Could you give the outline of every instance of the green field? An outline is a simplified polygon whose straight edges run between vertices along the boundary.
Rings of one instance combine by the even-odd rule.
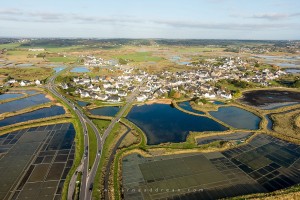
[[[13,78],[19,80],[32,80],[30,81],[37,80],[43,80],[50,76],[53,72],[54,71],[50,68],[40,68],[36,67],[32,68],[27,67],[25,68],[20,67],[18,68],[1,68],[0,71],[0,75],[4,75],[4,76],[8,75]]]
[[[0,44],[0,49],[5,49],[3,48],[9,49],[13,49],[20,46],[20,43],[9,43],[7,44]]]
[[[66,52],[70,52],[79,50],[83,48],[83,46],[77,45],[73,46],[63,47],[58,47],[48,46],[50,47],[45,46],[45,48],[47,52],[55,53]]]
[[[181,47],[183,48],[179,48],[178,51],[179,52],[184,53],[188,53],[203,52],[209,52],[218,51],[222,51],[226,48],[218,48],[202,47]]]
[[[74,62],[78,59],[75,57],[47,57],[46,59],[50,61],[51,62]]]
[[[30,52],[26,50],[9,50],[7,53],[7,55],[13,55],[11,56],[20,55],[28,55]],[[33,53],[32,51],[31,53]]]
[[[92,120],[95,125],[96,123],[96,127],[97,126],[99,131],[102,136],[104,132],[107,127],[109,126],[110,122],[109,120],[104,120],[94,119]]]
[[[156,62],[162,60],[163,58],[155,56],[152,56],[152,53],[148,52],[136,52],[136,53],[121,55],[116,56],[116,58],[123,59],[136,62],[141,62],[152,61]]]

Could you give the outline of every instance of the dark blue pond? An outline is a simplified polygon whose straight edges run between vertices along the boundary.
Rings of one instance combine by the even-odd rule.
[[[260,118],[252,113],[237,107],[231,106],[229,107],[222,107],[217,110],[219,111],[213,111],[209,112],[212,116],[216,118],[233,127],[241,129],[257,130],[259,128],[259,124],[261,120]]]
[[[213,101],[213,104],[218,105],[225,105],[225,103],[220,101]]]
[[[178,106],[185,110],[195,113],[200,114],[205,114],[205,113],[194,109],[191,107],[190,102],[186,101],[184,102],[182,102],[178,103]]]
[[[6,118],[2,120],[0,120],[0,126],[6,126],[18,123],[27,121],[32,120],[49,117],[65,114],[65,109],[64,111],[63,107],[57,106],[52,106],[52,107],[40,109],[32,112],[26,113],[19,115],[11,117]]]
[[[90,111],[93,115],[108,116],[112,116],[112,117],[116,115],[120,109],[120,107],[116,106],[109,106],[105,107],[102,107],[90,110]]]
[[[185,141],[189,131],[223,131],[228,129],[213,120],[206,117],[194,116],[183,112],[168,105],[156,104],[152,105],[134,106],[128,115],[127,118],[141,128],[145,133],[147,137],[147,143],[151,145],[170,142],[181,142]]]
[[[12,112],[17,111],[23,109],[27,107],[33,106],[49,102],[51,101],[47,98],[46,98],[44,94],[38,94],[30,97],[29,97],[13,101],[1,104],[0,105],[0,113],[8,112]]]
[[[77,102],[79,106],[84,107],[88,105],[90,103],[88,102],[80,101],[78,100]]]
[[[4,100],[14,98],[25,96],[23,94],[13,93],[4,93],[6,94],[1,94],[0,96],[0,100]]]
[[[273,126],[273,120],[272,120],[270,115],[266,115],[265,117],[266,117],[268,124],[267,122],[267,126],[268,130],[272,130]]]

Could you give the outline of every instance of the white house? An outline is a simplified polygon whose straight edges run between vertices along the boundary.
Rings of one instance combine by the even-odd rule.
[[[119,91],[118,94],[118,96],[123,97],[127,96],[127,93],[124,91]]]
[[[108,96],[104,94],[99,94],[97,98],[99,100],[104,101],[108,99]]]
[[[205,93],[204,96],[206,98],[216,98],[216,95],[213,93]]]
[[[112,87],[112,84],[110,83],[105,83],[104,85],[103,83],[103,87],[106,89]]]
[[[24,87],[22,86],[27,86],[31,83],[28,81],[24,80],[23,82],[23,79],[20,83],[20,86]]]
[[[142,102],[146,100],[147,100],[147,96],[143,95],[139,96],[136,97],[138,102]]]
[[[90,89],[92,89],[94,87],[91,83],[88,87]]]
[[[34,49],[28,49],[28,51],[35,51],[33,52],[38,51],[45,51],[45,49],[41,48],[36,48]]]
[[[73,80],[73,82],[77,83],[77,81],[78,83],[80,79],[78,77],[74,77]]]
[[[232,95],[229,93],[230,94],[224,93],[223,92],[220,96],[223,98],[228,99],[232,99]]]
[[[90,94],[88,92],[84,91],[81,93],[81,98],[90,97]]]
[[[93,93],[92,95],[91,93],[91,98],[96,99],[98,99],[99,96],[95,93]]]
[[[41,85],[41,82],[38,80],[36,80],[35,83],[37,85]]]
[[[69,88],[67,84],[66,83],[62,83],[61,85],[62,89],[64,89],[65,90]],[[79,88],[79,90],[80,90],[80,89]],[[75,92],[76,92],[76,91],[75,90]]]
[[[94,86],[92,89],[92,91],[96,92],[100,92],[101,90],[99,86]]]
[[[105,93],[108,94],[114,94],[114,95],[118,94],[118,90],[114,88],[109,88],[105,90]]]
[[[10,79],[10,81],[9,79],[7,83],[12,84],[17,82],[19,82],[14,79]]]

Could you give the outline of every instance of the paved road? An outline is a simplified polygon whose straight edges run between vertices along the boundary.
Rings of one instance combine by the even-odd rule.
[[[127,98],[127,102],[125,106],[121,108],[120,112],[117,115],[111,122],[107,128],[104,132],[101,138],[101,145],[98,145],[98,151],[99,153],[95,161],[94,165],[92,169],[88,180],[87,185],[94,183],[94,181],[95,175],[99,165],[100,159],[102,155],[103,145],[108,135],[112,130],[116,123],[118,123],[120,119],[129,106],[131,106],[132,103],[136,97],[139,92],[138,88],[136,88],[131,95]],[[87,193],[86,199],[89,200],[91,199],[91,192]],[[143,84],[144,82],[140,83]],[[100,133],[99,136],[100,138]]]
[[[54,82],[58,75],[63,72],[72,68],[70,67],[55,74],[51,77],[49,79],[46,87],[56,96],[61,99],[61,100],[72,108],[73,108],[75,113],[79,119],[81,124],[82,124],[84,136],[84,155],[81,162],[83,166],[82,171],[82,176],[80,192],[80,200],[90,200],[92,196],[92,189],[91,185],[93,185],[95,177],[100,161],[102,155],[103,145],[108,135],[127,109],[132,103],[136,97],[139,91],[138,87],[134,91],[127,99],[127,103],[126,104],[117,115],[111,122],[105,131],[101,138],[99,131],[96,126],[78,107],[64,96],[58,92]],[[89,140],[87,132],[87,123],[91,126],[97,139],[97,154],[94,162],[92,167],[90,171],[88,169],[89,164],[88,151],[89,147],[88,142]],[[142,84],[145,82],[141,82],[141,86]]]
[[[102,147],[102,140],[100,136],[100,134],[95,124],[90,120],[86,116],[82,111],[69,100],[66,97],[59,93],[54,83],[55,80],[58,75],[64,71],[70,69],[70,67],[66,69],[55,74],[51,77],[49,79],[46,86],[48,89],[50,91],[56,96],[61,99],[61,100],[72,108],[73,108],[75,113],[79,119],[81,124],[83,128],[84,138],[84,155],[81,162],[83,164],[82,173],[82,178],[80,192],[80,199],[84,200],[89,199],[90,199],[90,195],[91,191],[89,191],[90,183],[92,183],[100,160],[100,156],[98,153],[93,166],[90,173],[88,169],[89,163],[88,151],[89,147],[88,142],[89,140],[87,132],[88,131],[87,126],[88,123],[92,128],[97,139],[97,151],[98,151],[103,148]]]
[[[71,178],[69,185],[68,191],[68,195],[67,199],[69,200],[73,199],[73,197],[75,190],[76,186],[76,182],[78,174],[79,173],[74,173]],[[83,167],[83,166],[82,162],[78,167],[76,171],[78,171],[76,172],[82,171]]]

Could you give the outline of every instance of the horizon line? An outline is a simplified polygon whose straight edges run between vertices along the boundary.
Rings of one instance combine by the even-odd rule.
[[[218,40],[237,41],[300,41],[300,39],[221,39],[213,38],[215,39],[201,38],[150,38],[152,37],[146,38],[140,38],[120,37],[62,37],[64,36],[56,37],[31,37],[25,36],[27,37],[17,36],[0,36],[0,39],[85,39],[104,40],[108,40],[106,39],[114,40],[118,39],[135,40]]]

